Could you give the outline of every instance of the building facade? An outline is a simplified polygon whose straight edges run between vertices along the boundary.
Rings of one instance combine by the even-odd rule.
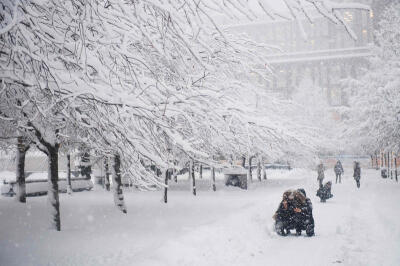
[[[324,16],[316,14],[311,21],[305,19],[299,22],[292,20],[283,20],[267,22],[262,22],[243,25],[231,26],[230,30],[237,33],[245,33],[251,38],[258,42],[266,44],[271,47],[266,63],[272,68],[274,75],[270,81],[265,81],[254,73],[250,73],[254,80],[261,86],[274,91],[281,91],[289,97],[293,90],[298,86],[302,79],[307,78],[311,80],[313,84],[320,87],[326,95],[328,103],[333,106],[347,105],[347,98],[340,85],[340,80],[347,77],[357,77],[362,68],[368,67],[368,58],[371,54],[371,49],[373,42],[373,12],[366,10],[348,10],[341,13],[348,29],[341,23],[336,24]]]

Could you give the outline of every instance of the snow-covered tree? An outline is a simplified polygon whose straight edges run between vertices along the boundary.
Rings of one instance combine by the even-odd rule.
[[[206,1],[153,1],[143,0],[122,2],[117,0],[61,1],[19,1],[5,0],[0,3],[0,45],[2,49],[0,54],[1,104],[2,119],[10,119],[18,122],[17,126],[49,157],[49,196],[54,227],[60,231],[60,219],[58,195],[58,153],[61,145],[72,138],[69,129],[73,128],[77,142],[84,143],[99,154],[112,157],[117,195],[117,206],[124,206],[122,192],[118,183],[122,175],[129,175],[137,185],[145,186],[162,183],[157,175],[149,173],[144,161],[152,161],[160,168],[167,168],[171,147],[186,155],[188,161],[211,158],[216,152],[246,154],[262,152],[269,146],[272,152],[288,150],[305,150],[299,147],[311,147],[303,134],[298,139],[296,130],[300,128],[295,124],[283,127],[271,118],[265,119],[241,101],[251,85],[238,77],[252,69],[267,78],[269,71],[255,68],[266,63],[264,56],[268,48],[244,38],[231,35],[221,30],[210,14],[218,13],[234,18],[236,14],[243,14],[250,20],[254,15],[246,0],[227,1],[218,0]],[[361,5],[337,5],[329,1],[302,0],[298,1],[285,1],[293,18],[308,15],[304,5],[309,2],[321,13],[338,23],[344,22],[336,11],[345,8],[367,8]],[[260,0],[259,4],[267,14],[268,12]]]
[[[398,26],[400,22],[400,5],[398,2],[387,7],[383,13],[378,29],[375,34],[378,45],[375,51],[375,55],[370,61],[370,69],[358,80],[349,80],[345,82],[348,86],[349,94],[352,94],[350,103],[351,109],[346,111],[344,115],[350,117],[345,122],[345,126],[350,128],[344,132],[351,142],[355,143],[358,148],[371,153],[371,154],[382,149],[400,152],[400,44],[400,30]]]

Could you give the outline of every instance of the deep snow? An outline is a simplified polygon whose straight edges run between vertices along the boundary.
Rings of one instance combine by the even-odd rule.
[[[400,185],[393,180],[380,179],[378,170],[362,170],[361,189],[356,188],[354,180],[350,177],[351,169],[346,169],[342,184],[333,184],[333,198],[322,204],[315,195],[317,188],[316,173],[308,170],[295,169],[291,171],[268,171],[268,180],[260,184],[256,180],[248,191],[231,188],[222,188],[220,180],[217,192],[207,191],[199,184],[197,197],[191,196],[189,184],[180,179],[178,187],[172,183],[168,205],[162,202],[162,191],[124,191],[128,212],[125,216],[113,205],[112,194],[96,187],[94,191],[60,195],[62,232],[48,230],[49,224],[46,214],[46,197],[27,198],[27,205],[15,202],[12,198],[0,197],[0,265],[191,265],[333,265],[400,265]],[[274,234],[272,216],[280,201],[284,189],[304,187],[314,206],[316,237],[294,236],[282,237]],[[326,172],[325,181],[333,179],[333,169]]]

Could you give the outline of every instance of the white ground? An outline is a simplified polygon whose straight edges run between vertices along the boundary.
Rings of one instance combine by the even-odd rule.
[[[268,171],[269,180],[261,184],[257,183],[247,191],[231,188],[220,188],[218,192],[206,191],[200,186],[197,197],[191,195],[189,190],[180,190],[189,184],[171,187],[168,205],[161,202],[162,192],[125,191],[125,196],[128,214],[124,215],[113,206],[112,194],[96,187],[95,191],[60,195],[62,224],[62,232],[49,231],[46,213],[46,197],[29,198],[26,205],[14,202],[12,198],[0,197],[0,265],[172,265],[247,265],[400,265],[400,185],[393,180],[382,180],[376,170],[363,170],[360,190],[356,188],[354,180],[350,176],[351,169],[347,169],[342,184],[332,185],[334,197],[324,204],[319,202],[315,195],[317,187],[315,173],[307,170],[297,169],[290,171]],[[304,187],[314,206],[314,212],[316,237],[292,236],[278,237],[272,230],[272,216],[280,201],[284,189]],[[326,180],[333,180],[333,171],[328,170]]]

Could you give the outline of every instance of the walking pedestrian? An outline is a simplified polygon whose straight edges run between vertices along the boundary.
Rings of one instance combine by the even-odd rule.
[[[360,167],[360,163],[356,161],[354,163],[354,172],[353,176],[356,182],[358,188],[360,188],[361,171]]]
[[[341,176],[344,172],[343,167],[340,160],[338,160],[334,167],[334,171],[336,175],[336,185],[338,181],[339,178],[339,183],[341,183]]]

